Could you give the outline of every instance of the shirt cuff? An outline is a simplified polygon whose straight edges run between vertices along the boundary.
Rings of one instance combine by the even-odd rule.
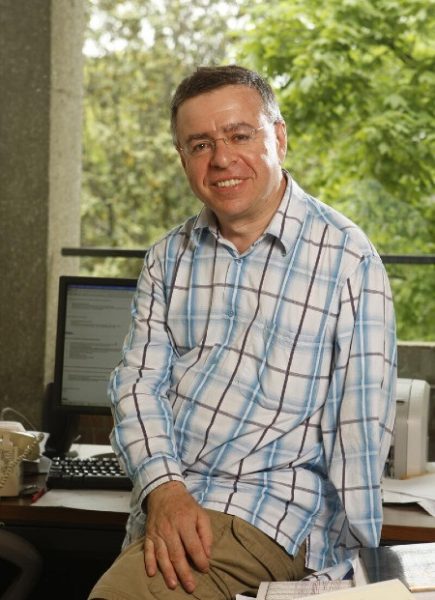
[[[141,505],[148,494],[161,485],[168,482],[177,481],[184,483],[184,478],[181,472],[180,466],[177,460],[169,456],[158,456],[150,459],[138,468],[134,480],[134,489]]]

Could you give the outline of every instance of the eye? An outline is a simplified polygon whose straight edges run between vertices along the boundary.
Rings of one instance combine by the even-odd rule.
[[[211,142],[208,140],[199,140],[201,141],[192,142],[189,146],[189,150],[190,154],[194,155],[204,153],[202,152],[207,152],[211,147]]]
[[[245,144],[249,142],[252,138],[252,133],[250,132],[236,132],[238,133],[234,133],[231,137],[231,143],[234,144]]]
[[[236,129],[233,133],[230,139],[230,143],[235,145],[240,144],[249,144],[254,137],[255,133],[255,129],[250,129],[245,127],[241,127],[243,128]]]

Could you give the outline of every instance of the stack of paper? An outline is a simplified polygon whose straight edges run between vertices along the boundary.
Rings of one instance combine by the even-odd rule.
[[[328,592],[319,592],[321,596],[322,600],[412,600],[413,596],[405,586],[398,580],[394,579],[388,581],[361,586],[353,587],[347,587]],[[307,595],[295,597],[292,595],[294,582],[281,582],[270,584],[262,590],[261,586],[256,600],[304,600],[309,597],[313,600],[319,596],[315,595]],[[275,595],[278,591],[277,585],[281,586],[280,587],[279,595]],[[284,591],[287,586],[287,593]]]
[[[389,580],[384,582],[355,587],[350,589],[322,594],[322,600],[412,600],[414,597],[404,585],[398,580]],[[302,597],[296,600],[303,600]]]
[[[418,504],[431,515],[435,517],[435,473],[428,473],[424,475],[402,480],[398,480],[385,478],[382,483],[383,499],[383,503],[411,503],[413,502]]]
[[[400,579],[412,592],[435,591],[435,543],[412,544],[387,546],[376,548],[362,548],[359,553],[369,582],[377,582],[392,579]]]
[[[314,595],[323,594],[326,592],[342,590],[348,589],[353,587],[353,582],[349,580],[322,581],[313,579],[313,580],[292,581],[272,582],[265,582],[261,583],[257,594],[257,600],[295,600],[302,597],[308,597]]]

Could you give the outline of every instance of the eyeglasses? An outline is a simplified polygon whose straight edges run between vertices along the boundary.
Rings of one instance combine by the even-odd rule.
[[[208,156],[214,153],[216,149],[217,141],[222,140],[227,146],[237,148],[235,147],[250,145],[255,139],[258,132],[265,127],[254,128],[246,127],[238,127],[228,136],[217,138],[207,138],[207,137],[189,140],[184,146],[178,146],[179,149],[191,157],[201,157]]]

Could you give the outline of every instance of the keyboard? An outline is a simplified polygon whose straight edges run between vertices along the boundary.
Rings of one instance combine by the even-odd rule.
[[[120,490],[132,490],[132,483],[128,476],[124,474],[115,456],[97,457],[83,459],[67,457],[54,457],[50,466],[47,478],[47,489],[97,489]]]

